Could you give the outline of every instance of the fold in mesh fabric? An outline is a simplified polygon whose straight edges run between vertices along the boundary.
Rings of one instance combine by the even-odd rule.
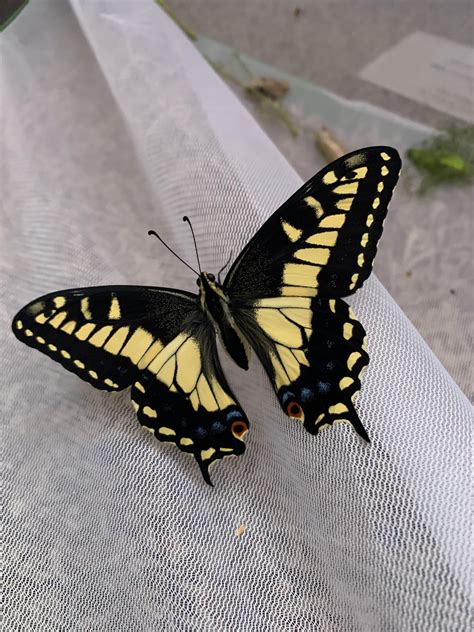
[[[14,630],[460,630],[468,628],[469,438],[472,408],[379,282],[373,277],[350,303],[367,330],[371,361],[358,402],[359,414],[373,442],[365,447],[348,426],[337,426],[314,438],[282,414],[261,367],[255,360],[247,374],[223,359],[224,369],[252,424],[245,456],[222,462],[213,469],[214,489],[205,485],[193,460],[172,446],[159,443],[138,425],[127,392],[114,395],[98,392],[39,353],[20,345],[9,331],[9,320],[23,304],[42,293],[68,287],[116,283],[163,285],[194,290],[195,278],[145,233],[153,227],[186,259],[193,262],[193,244],[181,216],[192,217],[204,268],[212,272],[237,253],[268,215],[302,183],[299,177],[179,29],[151,2],[73,1],[71,5],[45,0],[31,4],[2,36],[3,75],[2,248],[3,402],[6,444],[5,454],[6,628]]]

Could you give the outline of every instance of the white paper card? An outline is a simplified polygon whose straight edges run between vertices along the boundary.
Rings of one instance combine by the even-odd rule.
[[[450,40],[418,31],[410,35],[376,59],[361,71],[360,76],[364,79],[419,102],[472,123],[474,119],[474,48],[456,43]]]

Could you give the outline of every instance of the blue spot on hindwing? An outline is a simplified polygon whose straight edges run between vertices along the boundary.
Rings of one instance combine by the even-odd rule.
[[[234,410],[229,411],[226,416],[226,419],[228,422],[235,418],[242,418],[242,413],[239,411],[234,409]]]
[[[288,401],[296,399],[295,398],[295,394],[289,391],[287,391],[283,393],[282,397],[282,401],[283,405],[286,405]]]
[[[312,390],[311,389],[307,387],[303,387],[301,390],[300,395],[300,399],[302,402],[306,402],[310,401],[314,398],[314,394]]]
[[[321,394],[327,394],[331,389],[331,383],[327,382],[318,381],[316,385],[317,391]]]
[[[225,431],[227,429],[226,428],[223,423],[219,421],[216,421],[212,423],[211,428],[211,432],[216,433],[221,433]]]

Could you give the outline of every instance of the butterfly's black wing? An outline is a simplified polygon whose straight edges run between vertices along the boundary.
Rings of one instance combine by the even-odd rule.
[[[363,437],[367,436],[352,404],[359,389],[361,371],[369,363],[365,348],[365,332],[352,311],[341,298],[354,292],[369,276],[391,196],[398,178],[401,163],[397,151],[388,147],[372,147],[351,153],[332,163],[312,178],[273,214],[244,249],[228,273],[224,285],[236,323],[251,343],[269,375],[283,409],[289,416],[304,420],[305,427],[316,434],[321,428],[336,421],[349,421]]]
[[[243,454],[245,447],[243,440],[249,428],[248,420],[228,385],[218,360],[215,331],[209,321],[197,319],[183,328],[180,332],[147,367],[138,378],[132,387],[132,403],[142,424],[160,440],[175,443],[181,450],[193,454],[207,483],[211,484],[208,470],[210,465],[218,459]]]
[[[131,385],[136,377],[175,336],[185,320],[191,318],[197,308],[196,298],[193,294],[170,289],[133,286],[110,286],[73,289],[49,294],[32,301],[15,316],[12,325],[16,337],[26,344],[41,351],[97,388],[111,391],[123,389]]]
[[[15,316],[12,325],[16,337],[24,343],[41,351],[97,388],[112,391],[120,390],[132,385],[132,400],[140,421],[162,441],[172,441],[182,450],[195,456],[208,483],[208,465],[217,459],[244,452],[243,438],[248,428],[247,420],[226,382],[219,364],[214,333],[199,306],[195,295],[173,289],[129,286],[111,286],[67,290],[40,297],[26,306]]]
[[[263,225],[240,254],[229,271],[224,282],[224,289],[235,301],[280,296],[305,296],[344,297],[356,291],[370,274],[390,199],[398,178],[401,164],[397,151],[388,147],[373,147],[350,153],[332,163],[313,177],[281,206]]]

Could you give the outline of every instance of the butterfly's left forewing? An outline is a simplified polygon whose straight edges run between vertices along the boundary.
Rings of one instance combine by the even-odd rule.
[[[97,388],[111,391],[123,389],[130,386],[138,372],[145,368],[163,348],[177,333],[184,322],[196,312],[196,297],[189,293],[163,288],[132,286],[110,286],[72,289],[53,293],[43,296],[26,305],[13,319],[12,327],[16,337],[26,344],[44,353]]]

